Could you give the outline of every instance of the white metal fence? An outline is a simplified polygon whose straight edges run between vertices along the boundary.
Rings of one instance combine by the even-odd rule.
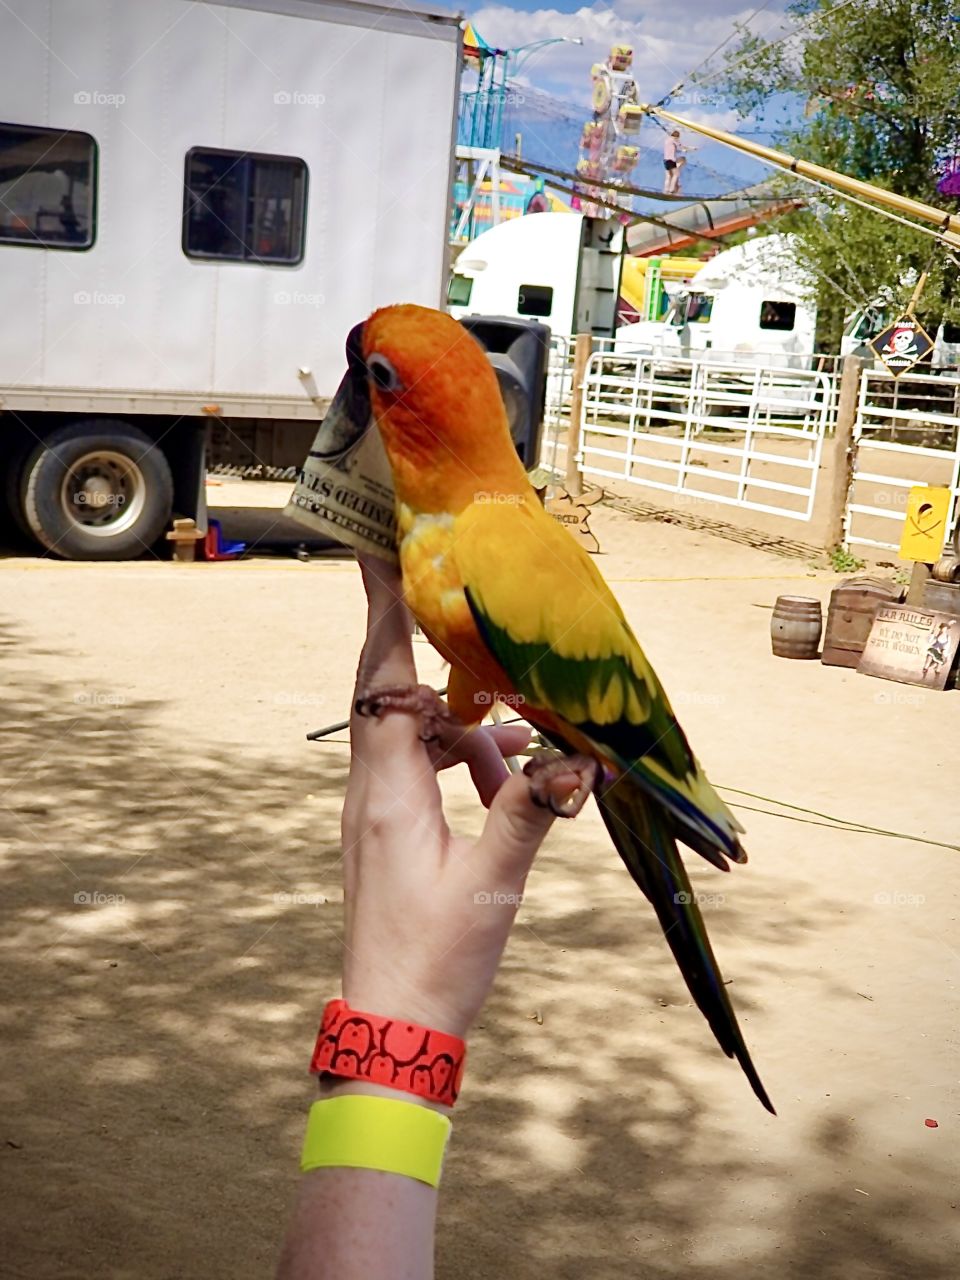
[[[650,355],[602,350],[591,355],[584,381],[579,461],[582,472],[701,500],[706,499],[805,521],[812,515],[823,438],[832,419],[835,396],[834,380],[824,372],[673,358],[668,366]]]
[[[550,344],[540,464],[555,473],[559,472],[565,464],[565,445],[569,419],[569,410],[573,372],[573,339],[560,335],[552,335]],[[557,457],[560,450],[564,450],[564,458]]]
[[[583,474],[623,481],[698,501],[709,500],[809,522],[813,511],[823,439],[835,422],[839,380],[832,369],[786,370],[772,363],[757,365],[733,358],[679,359],[618,350],[610,340],[597,340],[584,380],[579,465]],[[862,372],[854,433],[853,477],[845,513],[845,546],[897,550],[910,488],[921,483],[949,487],[953,495],[949,532],[953,537],[960,523],[960,372],[908,374],[896,379],[875,369]],[[573,375],[573,340],[564,336],[552,338],[541,464],[558,473],[564,469]]]
[[[960,423],[960,377],[955,374],[904,374],[899,380],[870,369],[862,374],[854,434],[855,448],[853,478],[847,505],[845,545],[898,550],[910,487],[925,484],[950,487],[953,496],[949,534],[957,524],[960,495],[960,449],[957,442]]]
[[[556,473],[562,472],[566,464],[566,450],[574,370],[575,335],[552,334],[550,347],[540,464]],[[593,337],[592,342],[595,350],[605,351],[612,348],[615,340],[611,338]]]

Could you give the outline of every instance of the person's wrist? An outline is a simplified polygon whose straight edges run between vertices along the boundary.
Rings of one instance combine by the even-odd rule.
[[[351,984],[344,983],[342,997],[352,1009],[365,1011],[379,1016],[417,1025],[465,1040],[473,1019],[441,1001],[434,1000],[418,995],[412,998],[409,993],[401,994],[385,989],[355,987]]]
[[[331,1096],[337,1096],[336,1088],[341,1082],[365,1086],[357,1091],[383,1097],[411,1096],[427,1100],[444,1114],[457,1100],[466,1062],[466,1042],[462,1037],[425,1022],[408,1013],[380,1012],[397,1006],[367,1003],[363,1008],[353,999],[333,999],[325,1006],[310,1065],[311,1072],[321,1081],[334,1080],[324,1086]]]
[[[452,1116],[452,1108],[416,1095],[367,1081],[342,1078],[330,1075],[323,1075],[318,1078],[318,1096],[321,1101],[341,1096],[360,1095],[380,1097],[403,1101],[433,1110],[448,1117]]]

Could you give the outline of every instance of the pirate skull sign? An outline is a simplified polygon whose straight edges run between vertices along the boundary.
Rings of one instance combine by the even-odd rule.
[[[894,377],[898,376],[911,368],[926,357],[933,346],[933,341],[914,317],[907,315],[896,320],[873,339],[869,345]]]

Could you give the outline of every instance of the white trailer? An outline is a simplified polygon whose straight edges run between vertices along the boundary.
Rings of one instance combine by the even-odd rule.
[[[401,301],[443,305],[460,65],[458,19],[417,0],[415,8],[339,0],[4,0],[0,15],[0,477],[12,516],[49,552],[72,558],[124,558],[143,553],[161,536],[172,514],[196,516],[202,528],[203,441],[211,432],[266,461],[301,462],[344,369],[344,339],[351,326],[379,305]]]
[[[485,231],[462,249],[456,261],[447,294],[448,310],[457,319],[480,314],[540,320],[559,336],[582,332],[601,337],[613,336],[622,267],[623,228],[617,223],[559,211],[539,213],[511,219]]]

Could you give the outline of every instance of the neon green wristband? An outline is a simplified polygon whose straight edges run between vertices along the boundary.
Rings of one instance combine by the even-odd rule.
[[[335,1097],[313,1103],[310,1110],[301,1159],[301,1171],[306,1172],[319,1168],[342,1167],[367,1168],[414,1178],[436,1188],[439,1184],[444,1154],[451,1127],[450,1119],[433,1110],[410,1102],[360,1094]]]

